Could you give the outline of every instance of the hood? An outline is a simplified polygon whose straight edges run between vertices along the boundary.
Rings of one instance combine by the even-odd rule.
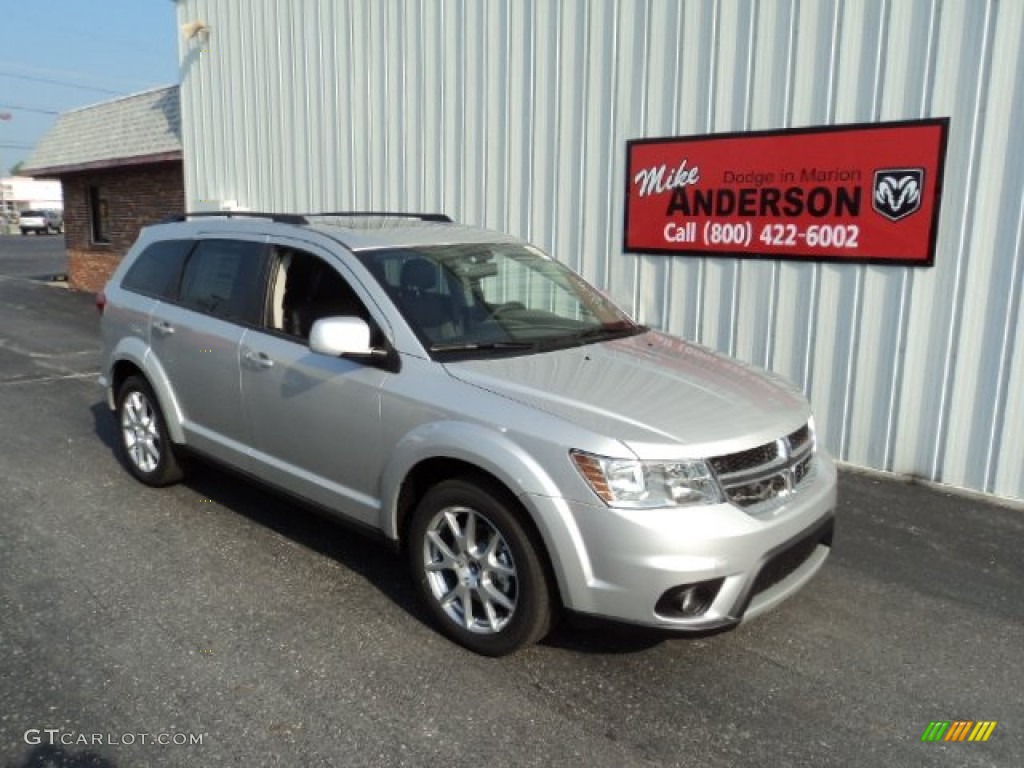
[[[641,458],[698,458],[734,452],[772,441],[804,425],[810,416],[809,406],[800,392],[780,378],[666,334],[648,332],[641,335],[557,351],[513,357],[464,361],[445,365],[450,374],[461,381],[552,414],[625,444]]]

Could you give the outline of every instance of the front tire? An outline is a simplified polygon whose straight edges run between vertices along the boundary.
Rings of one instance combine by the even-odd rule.
[[[149,384],[141,376],[129,376],[120,387],[117,400],[117,414],[120,430],[120,446],[123,460],[133,476],[141,482],[152,487],[162,487],[179,481],[183,474],[174,446],[168,436],[162,412]]]
[[[501,489],[469,477],[443,481],[429,490],[417,506],[410,525],[408,543],[409,563],[417,589],[442,632],[454,641],[475,652],[487,656],[503,656],[541,640],[551,628],[554,614],[551,588],[543,562],[540,543],[521,518],[513,500]]]

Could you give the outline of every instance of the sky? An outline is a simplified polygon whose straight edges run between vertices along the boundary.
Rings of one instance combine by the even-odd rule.
[[[177,55],[178,46],[175,2],[169,0],[0,0],[0,176],[6,176],[11,167],[27,158],[61,112],[179,81]]]

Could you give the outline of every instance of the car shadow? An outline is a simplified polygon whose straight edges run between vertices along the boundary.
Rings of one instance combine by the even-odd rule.
[[[186,460],[187,474],[183,484],[200,495],[239,515],[286,538],[310,551],[331,559],[351,571],[358,574],[386,597],[424,625],[431,626],[430,616],[422,609],[412,584],[408,578],[404,557],[381,540],[375,539],[368,531],[345,524],[318,508],[211,461],[191,457]]]
[[[311,551],[332,559],[363,577],[383,594],[423,624],[431,625],[430,618],[422,608],[408,579],[406,566],[400,555],[362,530],[348,526],[316,508],[247,476],[210,461],[192,456],[185,456],[182,461],[187,474],[182,484],[202,497],[281,535]],[[91,406],[96,435],[109,450],[127,475],[120,449],[116,418],[102,401]]]
[[[101,441],[113,454],[119,460],[117,423],[115,415],[110,411],[105,402],[99,400],[89,408],[94,420],[94,430],[96,435]]]
[[[202,497],[281,535],[309,550],[331,559],[362,577],[382,594],[426,627],[436,631],[433,619],[422,605],[409,578],[404,556],[361,529],[346,525],[321,510],[249,477],[204,459],[188,456],[184,460],[187,473],[183,485]],[[571,615],[565,616],[541,644],[548,647],[596,655],[637,653],[652,648],[671,638],[663,632]],[[97,402],[91,408],[95,423],[95,433],[123,468],[116,419],[103,402]]]
[[[640,627],[633,627],[587,618],[571,616],[565,618],[541,644],[545,646],[577,653],[585,653],[595,655],[623,655],[643,652],[660,645],[671,638],[663,632]]]

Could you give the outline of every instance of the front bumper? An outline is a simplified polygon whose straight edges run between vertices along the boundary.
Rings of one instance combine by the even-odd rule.
[[[830,550],[836,503],[836,471],[830,457],[819,451],[813,474],[790,496],[764,516],[751,515],[730,504],[658,510],[623,510],[569,501],[569,517],[575,522],[575,552],[551,552],[553,558],[566,566],[568,556],[574,567],[555,567],[565,607],[575,613],[681,632],[704,633],[726,628],[770,609],[803,587],[822,566]],[[663,598],[684,586],[712,582],[714,593],[696,615],[666,611]]]

